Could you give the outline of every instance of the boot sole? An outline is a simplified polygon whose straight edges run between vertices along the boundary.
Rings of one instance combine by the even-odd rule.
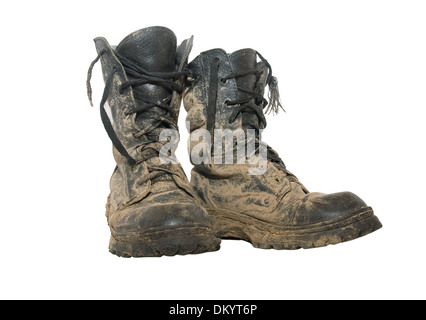
[[[170,228],[163,230],[156,230],[139,234],[126,235],[126,237],[121,237],[111,234],[109,246],[109,251],[116,256],[129,258],[132,257],[154,257],[196,254],[217,251],[220,247],[221,240],[215,236],[211,229],[203,227],[182,227],[178,228]]]
[[[380,229],[382,225],[377,217],[375,216],[371,207],[367,207],[354,212],[346,214],[338,218],[328,221],[307,226],[280,226],[265,222],[249,216],[233,212],[221,210],[208,210],[210,216],[213,222],[213,226],[217,236],[223,239],[236,239],[248,241],[256,248],[268,249],[289,250],[315,248],[343,242],[358,238]]]

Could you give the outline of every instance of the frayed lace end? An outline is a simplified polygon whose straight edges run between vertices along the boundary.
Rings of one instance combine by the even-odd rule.
[[[269,102],[266,109],[265,113],[268,114],[272,113],[274,114],[278,114],[279,110],[280,109],[281,109],[285,112],[284,108],[282,107],[278,85],[278,81],[276,77],[271,77],[271,79],[269,83],[269,93],[268,98]]]

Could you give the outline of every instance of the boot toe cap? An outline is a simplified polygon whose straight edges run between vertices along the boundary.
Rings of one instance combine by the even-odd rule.
[[[363,200],[353,193],[349,192],[340,192],[338,193],[329,194],[313,193],[307,194],[301,201],[298,206],[298,212],[296,220],[300,223],[307,223],[309,224],[322,222],[338,218],[352,213],[367,207],[366,203]]]
[[[178,203],[166,204],[168,203],[145,206],[143,204],[129,207],[129,208],[110,217],[109,222],[111,229],[118,233],[123,233],[136,232],[140,233],[158,230],[182,228],[187,227],[210,227],[211,225],[206,211],[200,206],[194,203]]]

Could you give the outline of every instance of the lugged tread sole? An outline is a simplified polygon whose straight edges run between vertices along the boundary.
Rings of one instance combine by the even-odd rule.
[[[382,225],[377,217],[375,216],[371,207],[367,207],[361,209],[356,212],[346,214],[339,218],[331,221],[304,226],[280,226],[265,222],[246,215],[217,210],[208,210],[210,216],[213,222],[213,228],[216,232],[217,236],[223,239],[236,239],[249,241],[255,248],[285,250],[306,249],[326,246],[332,244],[336,244],[358,238],[380,229]]]
[[[133,257],[156,257],[195,254],[217,251],[220,247],[221,240],[215,236],[212,230],[204,228],[194,228],[184,227],[186,228],[167,229],[160,231],[142,234],[137,237],[134,236],[130,239],[120,240],[111,235],[109,247],[109,251],[116,256],[128,258]]]

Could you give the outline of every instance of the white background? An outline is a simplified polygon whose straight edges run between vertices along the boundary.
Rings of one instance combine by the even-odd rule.
[[[426,3],[422,1],[197,1],[4,1],[0,3],[1,45],[1,117],[0,299],[347,299],[425,299],[426,275],[425,143],[426,131]],[[269,60],[279,81],[282,101],[287,112],[269,118],[263,139],[277,150],[290,170],[312,191],[333,192],[349,190],[357,194],[373,207],[384,226],[381,230],[354,241],[318,249],[291,251],[260,250],[243,241],[223,241],[221,251],[201,255],[137,259],[117,258],[108,252],[109,231],[104,214],[104,207],[109,190],[109,179],[114,167],[111,143],[100,121],[99,104],[103,89],[100,64],[94,68],[93,84],[95,108],[91,108],[86,97],[85,84],[87,68],[96,55],[93,38],[104,35],[114,45],[131,32],[152,25],[165,25],[175,32],[180,42],[194,34],[195,40],[190,60],[203,51],[219,47],[229,52],[248,47],[258,50]],[[179,122],[182,129],[178,157],[189,176],[191,168],[186,151],[187,134],[184,124],[186,113],[183,109]]]

